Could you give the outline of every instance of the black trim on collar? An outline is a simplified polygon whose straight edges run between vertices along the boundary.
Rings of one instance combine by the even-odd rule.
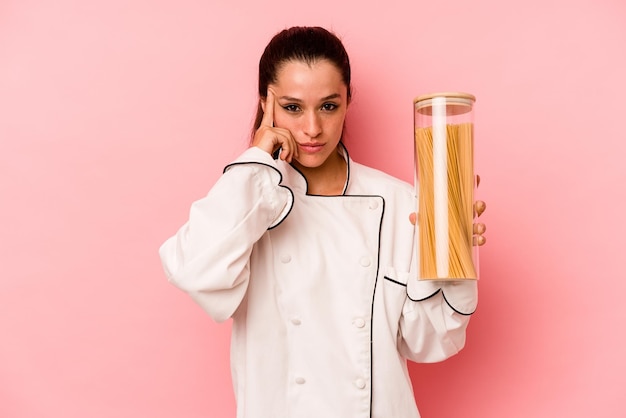
[[[350,156],[347,147],[342,143],[344,142],[340,141],[339,144],[343,149],[345,153],[346,162],[347,166],[347,175],[345,187],[343,191],[344,196],[345,195],[349,186],[350,182],[351,174]]]
[[[347,173],[346,182],[343,190],[340,195],[317,195],[309,194],[308,189],[308,182],[306,178],[302,172],[292,164],[289,164],[293,169],[301,175],[304,180],[306,186],[305,190],[305,194],[311,196],[327,196],[332,197],[341,196],[345,196],[347,190],[349,186],[351,169],[350,161],[350,157],[347,149],[341,140],[337,146],[342,148],[346,156],[342,155],[345,159],[347,167]],[[279,151],[274,154],[274,159],[278,159]]]

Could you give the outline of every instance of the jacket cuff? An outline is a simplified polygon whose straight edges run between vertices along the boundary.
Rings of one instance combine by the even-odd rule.
[[[239,157],[229,164],[224,168],[224,173],[234,165],[250,163],[262,164],[274,168],[277,172],[278,170],[276,162],[272,156],[263,150],[255,146],[253,146],[244,151]]]
[[[478,300],[477,280],[440,281],[434,280],[421,280],[413,279],[409,281],[407,288],[408,296],[411,300],[418,301],[423,301],[432,297],[441,292],[446,303],[456,312],[462,315],[470,315],[475,312]]]
[[[287,203],[279,207],[278,202],[285,200],[275,199],[278,213],[275,216],[268,229],[271,229],[279,225],[287,216],[290,212],[293,206],[294,200],[293,192],[288,187],[281,185],[283,177],[274,158],[269,154],[263,150],[257,147],[250,147],[231,163],[226,166],[223,171],[225,173],[235,166],[248,165],[268,166],[270,175],[268,178],[272,182],[262,182],[265,190],[265,185],[274,189],[279,188],[281,196],[284,192]],[[266,197],[276,196],[276,194],[268,193]]]

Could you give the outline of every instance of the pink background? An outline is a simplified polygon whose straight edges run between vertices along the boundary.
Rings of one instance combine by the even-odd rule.
[[[190,203],[205,194],[227,163],[246,147],[255,104],[256,64],[265,44],[276,31],[291,25],[323,25],[340,33],[352,57],[356,94],[349,116],[349,147],[354,158],[412,182],[412,99],[419,94],[458,89],[476,94],[477,166],[483,180],[478,196],[487,202],[488,246],[481,248],[481,301],[470,325],[466,349],[445,363],[411,366],[418,404],[424,417],[614,417],[626,414],[621,398],[626,387],[625,332],[625,207],[626,7],[622,0],[436,1],[375,2],[324,0],[312,2],[247,1],[5,0],[0,4],[0,268],[0,417],[17,418],[233,417],[234,407],[228,364],[229,324],[214,324],[188,297],[166,282],[156,250],[185,221]]]

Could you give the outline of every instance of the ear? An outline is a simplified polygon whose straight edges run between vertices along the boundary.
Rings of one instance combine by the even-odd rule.
[[[267,97],[260,97],[259,99],[259,103],[263,112],[265,114],[266,102]]]

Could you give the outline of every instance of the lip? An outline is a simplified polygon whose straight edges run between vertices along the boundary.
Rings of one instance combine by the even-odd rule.
[[[315,153],[319,152],[324,149],[324,144],[320,143],[301,143],[303,144],[298,144],[299,149],[304,152],[307,153]]]

